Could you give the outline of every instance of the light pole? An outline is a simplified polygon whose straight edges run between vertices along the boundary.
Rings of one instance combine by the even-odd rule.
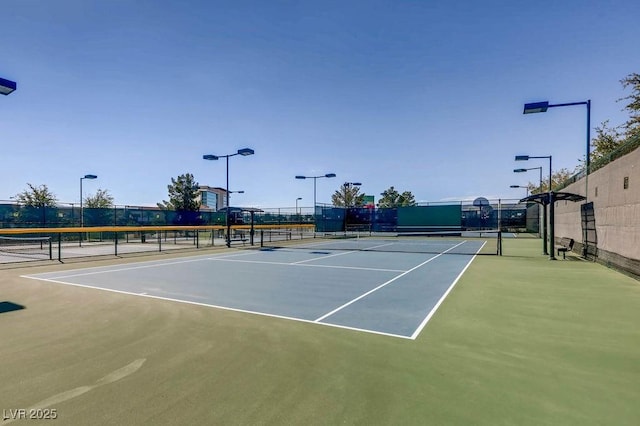
[[[83,177],[80,178],[80,195],[81,223],[81,227],[84,227],[83,202],[83,197],[82,182],[85,178],[86,179],[92,180],[97,178],[98,176],[96,175],[88,174]]]
[[[235,193],[240,194],[244,194],[245,191],[244,190],[240,190],[238,191],[228,191],[228,194],[232,194]],[[228,207],[229,205],[229,201],[227,201]]]
[[[328,174],[317,176],[306,176],[298,175],[294,177],[297,179],[313,179],[314,181],[314,201],[313,205],[314,213],[314,222],[316,225],[315,227],[317,228],[316,213],[316,182],[318,178],[332,178],[336,177],[336,173],[326,173]],[[314,239],[315,237],[315,231],[314,233]]]
[[[586,105],[587,110],[586,149],[586,157],[585,194],[585,202],[588,202],[588,176],[590,172],[590,127],[591,100],[586,101],[557,104],[551,104],[547,101],[542,102],[528,103],[524,105],[523,114],[546,112],[548,108],[559,107],[582,105]]]
[[[17,83],[6,79],[0,78],[0,94],[4,95],[8,95],[17,89]]]
[[[85,227],[84,226],[83,201],[83,195],[82,184],[84,179],[87,179],[92,180],[97,178],[97,175],[88,174],[83,177],[80,178],[80,210],[81,228]],[[80,234],[79,245],[81,246],[82,241],[83,237],[83,233]]]
[[[301,198],[303,197],[298,197],[297,199],[296,197],[295,204],[295,214],[299,216],[298,207],[298,201],[303,199]]]
[[[542,185],[543,181],[542,176],[542,166],[537,167],[513,169],[515,173],[523,173],[532,170],[539,170],[539,190],[542,194]],[[546,239],[546,232],[547,223],[546,225],[547,208],[546,204],[542,204],[542,220],[541,233],[539,229],[539,235]],[[544,245],[543,255],[548,255],[546,248],[546,242]]]
[[[510,188],[522,188],[526,189],[526,195],[528,198],[529,194],[529,188],[528,186],[516,185],[510,185]]]
[[[227,247],[231,247],[230,232],[230,222],[229,218],[230,214],[229,195],[229,157],[238,155],[245,156],[253,155],[256,152],[252,149],[248,148],[238,149],[235,154],[222,155],[218,156],[209,154],[207,155],[203,155],[203,159],[208,160],[217,160],[220,158],[226,158],[226,186],[225,190],[226,194],[226,226],[227,230],[226,237],[226,243]]]
[[[554,194],[552,188],[552,156],[539,156],[517,155],[515,158],[516,161],[528,161],[529,159],[544,158],[549,158],[549,184],[548,193],[549,215],[549,260],[556,260],[554,253],[554,244],[555,246],[554,237],[555,239],[554,230]],[[546,252],[547,239],[543,237],[543,243],[544,251]]]

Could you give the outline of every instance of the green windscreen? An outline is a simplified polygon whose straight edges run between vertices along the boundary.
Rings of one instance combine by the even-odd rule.
[[[461,205],[439,205],[437,206],[401,207],[397,208],[397,216],[398,230],[404,232],[430,231],[445,230],[457,230],[461,229],[462,222]]]

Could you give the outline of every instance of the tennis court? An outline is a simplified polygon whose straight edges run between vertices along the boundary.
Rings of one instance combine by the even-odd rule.
[[[487,242],[481,239],[372,239],[323,240],[291,245],[183,258],[28,275],[24,277],[55,283],[86,287],[227,309],[410,339],[416,338],[449,292]]]

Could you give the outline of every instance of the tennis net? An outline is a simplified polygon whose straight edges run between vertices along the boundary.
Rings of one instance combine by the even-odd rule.
[[[33,257],[52,260],[52,248],[51,237],[47,236],[41,237],[5,236],[0,236],[0,253],[5,254],[23,257]]]
[[[476,231],[455,231],[427,232],[411,235],[375,233],[363,232],[340,233],[333,235],[325,235],[314,240],[296,241],[279,240],[275,241],[261,241],[262,249],[294,249],[311,250],[319,252],[326,251],[351,251],[444,254],[473,255],[502,255],[502,232],[498,230],[478,230]]]

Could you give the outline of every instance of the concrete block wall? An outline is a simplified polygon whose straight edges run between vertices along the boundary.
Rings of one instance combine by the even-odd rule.
[[[640,276],[640,148],[614,161],[589,175],[587,179],[583,178],[567,187],[561,191],[583,195],[587,194],[588,201],[594,203],[598,249],[598,261]],[[580,211],[581,202],[557,201],[555,207],[555,236],[557,241],[564,237],[573,238],[576,243],[574,250],[580,254],[582,246],[582,233]]]

